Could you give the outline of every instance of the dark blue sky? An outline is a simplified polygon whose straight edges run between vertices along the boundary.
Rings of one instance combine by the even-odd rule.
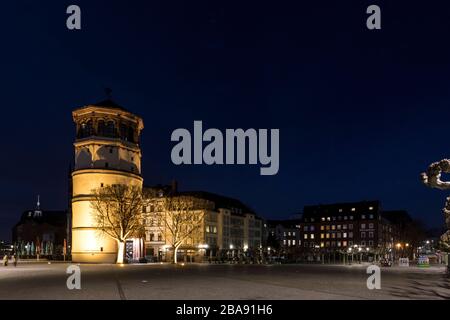
[[[145,184],[167,182],[176,177],[182,189],[200,189],[240,198],[266,217],[283,218],[310,204],[380,199],[385,209],[405,209],[431,226],[439,226],[443,221],[441,210],[448,192],[428,189],[421,184],[419,175],[431,162],[450,156],[450,41],[450,5],[443,1],[414,2],[408,1],[296,1],[289,2],[237,1],[19,1],[2,2],[0,22],[0,84],[2,155],[0,159],[0,238],[9,239],[11,228],[23,211],[34,206],[37,194],[41,194],[42,209],[65,209],[67,205],[67,170],[72,157],[73,128],[71,109],[104,99],[103,88],[112,87],[115,101],[145,118],[142,143]],[[192,130],[193,120],[202,120],[206,128],[280,128],[280,170],[277,176],[259,176],[259,166],[174,166],[170,159],[172,131],[180,127]],[[82,31],[66,30],[66,6],[77,3],[82,8]],[[382,8],[382,30],[370,31],[365,27],[367,5],[376,3]]]

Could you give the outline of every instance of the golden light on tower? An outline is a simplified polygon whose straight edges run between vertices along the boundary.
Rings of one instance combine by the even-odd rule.
[[[117,243],[105,235],[98,229],[93,221],[91,203],[93,190],[109,185],[116,184],[135,185],[142,188],[143,180],[141,176],[141,152],[139,144],[140,133],[144,126],[141,118],[129,112],[109,99],[99,103],[83,107],[73,111],[73,119],[76,125],[76,139],[74,144],[75,152],[75,166],[72,176],[73,189],[72,200],[72,261],[78,262],[115,263],[117,253]]]

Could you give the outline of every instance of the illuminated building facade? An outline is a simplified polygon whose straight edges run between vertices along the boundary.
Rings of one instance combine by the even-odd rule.
[[[205,200],[205,208],[200,213],[204,218],[201,225],[197,231],[183,243],[178,252],[178,259],[186,258],[190,260],[201,261],[208,259],[214,260],[226,257],[249,257],[258,253],[262,245],[262,220],[248,207],[239,200],[203,191],[191,191],[179,192],[175,186],[165,186],[152,187],[162,197],[170,193],[182,196],[192,197]],[[157,218],[162,215],[151,200],[148,205],[144,207],[146,236],[145,243],[146,257],[151,260],[167,260],[171,259],[170,233],[164,227],[164,222]]]
[[[142,188],[143,180],[141,176],[141,152],[139,143],[140,133],[144,126],[141,118],[131,113],[109,99],[99,103],[82,107],[73,111],[73,119],[76,125],[76,139],[74,144],[75,154],[75,165],[72,177],[72,262],[104,263],[115,263],[118,248],[116,241],[104,235],[97,229],[92,217],[92,209],[90,203],[92,199],[92,191],[101,187],[114,184],[136,185]]]

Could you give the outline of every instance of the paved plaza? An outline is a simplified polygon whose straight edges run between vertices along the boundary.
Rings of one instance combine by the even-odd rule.
[[[66,285],[68,263],[54,263],[50,264],[42,263],[23,263],[16,266],[0,267],[0,299],[120,299],[124,300],[143,299],[187,299],[191,300],[232,299],[270,300],[281,299],[450,299],[450,280],[444,276],[444,267],[433,267],[426,269],[420,269],[416,267],[403,268],[395,267],[381,269],[381,290],[367,290],[366,282],[369,275],[365,272],[368,265],[226,265],[188,264],[184,266],[167,264],[111,265],[81,265],[81,290],[69,290]]]

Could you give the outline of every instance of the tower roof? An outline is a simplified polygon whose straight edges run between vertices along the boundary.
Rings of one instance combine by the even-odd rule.
[[[92,106],[101,107],[110,108],[114,109],[118,109],[123,111],[127,111],[128,113],[128,110],[127,110],[118,104],[114,101],[110,99],[106,99],[106,100],[101,101],[91,105],[94,105]]]

